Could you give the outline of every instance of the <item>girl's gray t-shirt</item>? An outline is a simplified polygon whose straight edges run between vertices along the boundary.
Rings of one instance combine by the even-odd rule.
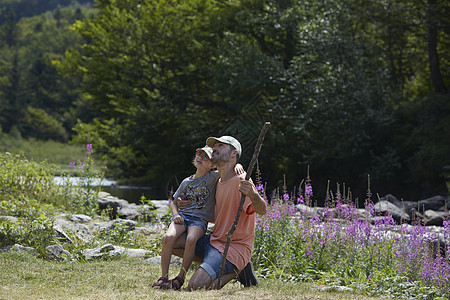
[[[186,199],[192,201],[188,207],[178,210],[185,214],[200,217],[209,222],[214,222],[214,209],[216,185],[220,176],[217,170],[211,171],[199,178],[193,178],[193,175],[190,176],[184,179],[173,196],[176,200],[183,192],[186,196]]]

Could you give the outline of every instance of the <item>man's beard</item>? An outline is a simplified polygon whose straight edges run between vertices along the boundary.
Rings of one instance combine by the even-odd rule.
[[[211,159],[211,163],[212,162],[217,166],[223,165],[225,163],[229,161],[230,157],[230,153],[225,153],[215,156],[214,155]]]

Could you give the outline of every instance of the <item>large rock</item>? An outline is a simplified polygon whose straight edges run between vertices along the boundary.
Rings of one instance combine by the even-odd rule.
[[[57,237],[60,242],[62,242],[73,243],[73,242],[63,229],[60,224],[55,224],[54,223],[53,228],[57,234]]]
[[[78,223],[88,223],[92,221],[92,218],[89,216],[81,214],[74,214],[76,215],[72,215],[71,219],[69,219],[73,222]]]
[[[165,216],[170,208],[169,205],[169,201],[167,200],[159,200],[157,201],[153,201],[152,203],[154,204],[157,211],[157,215],[158,219],[160,219]]]
[[[385,201],[389,202],[402,209],[411,217],[413,212],[418,210],[418,202],[400,200],[393,195],[389,194],[385,196],[380,198],[380,202]]]
[[[63,248],[61,245],[53,245],[45,247],[49,258],[54,259],[62,260],[66,260],[73,257],[72,256],[71,253]]]
[[[108,193],[104,192],[100,192],[98,202],[99,208],[102,212],[102,210],[107,210],[109,215],[110,219],[114,219],[118,218],[132,220],[136,220],[144,214],[150,215],[152,211],[156,211],[155,216],[159,219],[163,217],[167,213],[168,207],[168,200],[159,200],[151,202],[152,205],[146,204],[142,205],[138,205],[134,203],[130,203],[127,201],[113,196]]]
[[[36,249],[31,247],[26,247],[19,244],[15,244],[12,246],[1,247],[0,250],[2,252],[18,252],[32,254],[32,255],[36,255]]]
[[[113,219],[117,218],[119,210],[123,209],[129,205],[128,201],[115,197],[105,192],[99,192],[98,198],[99,197],[98,201],[99,209],[102,210],[108,210],[109,216],[112,220]]]
[[[129,204],[125,206],[119,210],[119,218],[124,219],[133,220],[137,220],[138,218],[141,214],[139,211],[139,206],[133,203]]]
[[[60,240],[65,238],[67,242],[72,242],[71,238],[67,235],[65,231],[72,233],[78,239],[85,243],[90,242],[94,239],[94,237],[88,225],[84,224],[80,224],[76,222],[70,222],[66,220],[66,214],[62,214],[57,216],[56,215],[54,228],[58,233]],[[87,220],[83,216],[82,219]],[[76,220],[80,220],[77,217]]]
[[[427,210],[441,211],[444,211],[446,206],[446,198],[438,195],[433,197],[418,201],[418,209],[421,213]]]
[[[132,220],[116,219],[117,220],[112,220],[107,222],[101,223],[96,223],[92,224],[92,228],[95,230],[101,231],[106,230],[112,230],[119,226],[121,226],[126,227],[129,231],[134,230],[137,224],[137,222]]]
[[[443,223],[446,217],[447,219],[449,215],[448,212],[437,211],[433,210],[428,210],[424,212],[424,222],[425,226],[443,226]]]
[[[410,217],[403,209],[390,202],[386,201],[380,201],[376,203],[373,205],[374,211],[377,215],[385,215],[390,214],[397,223],[410,222],[411,218]]]
[[[92,249],[84,249],[83,253],[86,259],[93,259],[97,258],[108,257],[127,256],[133,258],[145,258],[149,256],[150,252],[144,249],[140,249],[126,248],[118,246],[115,246],[111,244],[106,244],[100,247]]]
[[[144,260],[146,263],[155,264],[161,264],[161,256],[156,256],[154,257],[148,258]],[[182,258],[178,257],[174,255],[171,256],[170,264],[175,265],[181,265],[182,263]]]

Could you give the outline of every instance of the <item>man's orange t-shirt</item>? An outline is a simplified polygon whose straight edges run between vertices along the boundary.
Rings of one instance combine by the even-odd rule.
[[[215,224],[210,241],[211,245],[222,253],[223,253],[227,239],[226,234],[231,227],[235,218],[242,194],[238,189],[241,178],[245,179],[245,173],[234,177],[224,182],[220,180],[217,184],[215,199]],[[255,212],[252,207],[250,198],[246,197],[242,211],[236,228],[233,234],[226,258],[240,270],[244,268],[250,260],[254,242],[255,234]]]

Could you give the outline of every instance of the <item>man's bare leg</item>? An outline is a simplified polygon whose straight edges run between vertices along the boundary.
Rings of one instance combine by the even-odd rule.
[[[207,272],[203,268],[199,267],[196,271],[190,280],[188,286],[188,290],[209,289],[220,289],[233,279],[237,278],[238,274],[234,272],[230,273],[227,273],[222,276],[221,286],[219,288],[218,285],[219,281],[218,278],[211,282],[211,278]]]
[[[230,273],[227,273],[222,276],[221,285],[219,288],[218,283],[219,285],[219,280],[218,278],[213,281],[211,285],[211,289],[220,289],[224,287],[227,283],[233,279],[237,278],[238,274],[234,272]]]
[[[200,266],[195,272],[191,278],[188,285],[188,290],[193,291],[191,290],[205,289],[209,289],[211,285],[211,278],[209,274],[202,268]]]

